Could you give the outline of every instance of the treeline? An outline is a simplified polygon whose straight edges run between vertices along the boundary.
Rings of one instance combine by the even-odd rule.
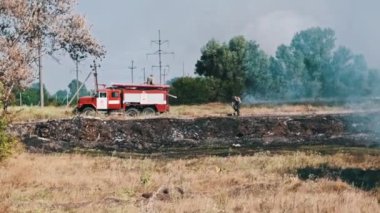
[[[280,44],[274,56],[269,56],[262,50],[257,42],[247,40],[242,36],[233,37],[228,43],[221,43],[213,39],[208,42],[201,50],[201,58],[197,61],[195,72],[199,77],[188,77],[173,79],[172,84],[172,93],[179,97],[174,103],[181,104],[188,104],[221,101],[230,101],[233,94],[260,100],[287,100],[328,98],[341,99],[375,96],[380,93],[380,70],[369,69],[363,55],[355,54],[349,49],[343,46],[337,47],[335,33],[332,29],[315,27],[296,33],[289,46]]]
[[[21,90],[19,89],[14,90],[13,93],[12,105],[22,105],[33,106],[40,105],[40,88],[38,83],[34,83],[30,87]],[[68,84],[68,90],[62,89],[64,90],[59,90],[54,94],[50,94],[48,90],[44,86],[44,96],[45,104],[48,105],[58,106],[65,105],[73,98],[77,90],[77,80],[75,79]],[[79,96],[85,96],[90,95],[95,91],[89,91],[85,85],[79,90]],[[76,104],[77,99],[75,97],[71,105]],[[82,85],[82,82],[78,81],[78,85]]]

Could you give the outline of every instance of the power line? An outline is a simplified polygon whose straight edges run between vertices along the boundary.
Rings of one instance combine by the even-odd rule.
[[[97,95],[98,91],[98,81],[97,74],[98,76],[97,69],[98,68],[100,68],[100,65],[95,63],[97,62],[94,60],[93,61],[93,65],[90,65],[90,68],[92,68],[94,76],[95,82],[95,92]]]
[[[43,107],[44,107],[44,96],[43,83],[42,66],[42,57],[41,53],[42,49],[42,43],[41,38],[38,45],[38,65],[39,79],[40,95],[40,106]]]
[[[156,52],[148,54],[146,55],[158,55],[159,61],[159,62],[158,66],[152,66],[154,67],[158,67],[159,69],[160,75],[159,73],[160,79],[160,84],[162,84],[162,55],[173,55],[176,53],[172,52],[167,52],[162,50],[162,45],[170,42],[168,41],[170,40],[161,40],[161,38],[160,29],[158,32],[158,40],[152,40],[151,43],[154,43],[158,45],[158,50]]]
[[[137,67],[134,66],[134,62],[132,59],[131,64],[131,66],[127,68],[131,70],[131,75],[132,85],[134,83],[133,76],[134,78],[133,74],[133,70],[137,68]]]
[[[143,70],[143,82],[147,81],[146,80],[146,72],[145,67],[141,70]]]
[[[79,61],[77,60],[75,61],[76,69],[76,87],[77,91],[79,87],[79,73],[78,75],[79,71]],[[79,93],[77,93],[77,100],[79,100]]]
[[[164,65],[166,66],[161,66],[162,71],[160,73],[160,82],[162,78],[163,77],[167,75],[165,69],[169,69],[171,67],[168,65]],[[154,68],[159,68],[159,66],[157,66],[153,65],[152,67],[152,71]],[[165,79],[163,79],[164,84],[165,83]]]
[[[182,77],[185,77],[185,62],[183,62],[182,66],[183,64],[182,69]]]
[[[163,74],[163,81],[165,84],[166,80],[166,75],[167,77],[169,70],[170,72],[170,66],[168,65],[164,68],[163,72],[162,76]]]

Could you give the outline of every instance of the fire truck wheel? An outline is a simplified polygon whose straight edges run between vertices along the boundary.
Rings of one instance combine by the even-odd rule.
[[[139,115],[139,110],[135,108],[130,108],[126,110],[126,115],[133,117],[134,117]]]
[[[153,109],[155,108],[149,107],[147,107],[143,109],[142,113],[145,115],[153,115],[157,112]]]
[[[91,107],[87,107],[83,109],[81,113],[87,116],[94,116],[95,114],[95,110]]]

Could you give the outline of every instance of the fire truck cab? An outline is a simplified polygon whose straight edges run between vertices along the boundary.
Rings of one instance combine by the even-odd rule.
[[[161,113],[169,111],[169,102],[168,104],[169,89],[169,85],[144,85],[122,84],[113,84],[112,86],[99,89],[98,92],[95,96],[90,96],[80,97],[76,108],[81,113],[88,115],[99,111],[102,112],[110,113],[114,111],[122,111],[131,116],[136,116],[140,114],[150,114]]]

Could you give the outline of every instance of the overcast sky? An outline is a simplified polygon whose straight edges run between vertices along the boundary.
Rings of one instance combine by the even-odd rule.
[[[153,72],[156,83],[159,79],[158,68],[152,69],[152,65],[158,65],[158,56],[147,56],[148,53],[154,53],[159,48],[150,41],[158,39],[158,30],[161,30],[162,39],[170,41],[168,45],[163,46],[164,51],[175,52],[175,56],[169,55],[163,57],[163,64],[171,66],[167,79],[183,75],[183,63],[185,75],[193,75],[195,64],[200,55],[200,50],[212,37],[222,42],[227,41],[234,36],[242,35],[251,40],[256,40],[268,54],[273,55],[280,44],[289,44],[294,34],[298,31],[317,26],[331,28],[336,31],[337,44],[346,46],[358,54],[364,54],[370,67],[380,68],[379,52],[380,46],[380,0],[374,0],[237,0],[80,0],[77,11],[86,17],[94,35],[105,47],[107,51],[106,58],[102,61],[99,76],[99,82],[107,84],[119,82],[131,82],[131,74],[128,68],[134,59],[136,68],[134,75],[134,82],[139,83],[143,81],[142,70],[145,66],[147,75]],[[46,56],[44,62],[45,77],[47,89],[52,93],[60,89],[67,89],[67,85],[75,76],[75,64],[66,57],[59,57],[59,63]],[[84,80],[90,70],[89,65],[92,59],[80,65],[80,79]],[[89,88],[93,88],[93,78],[86,83]]]

